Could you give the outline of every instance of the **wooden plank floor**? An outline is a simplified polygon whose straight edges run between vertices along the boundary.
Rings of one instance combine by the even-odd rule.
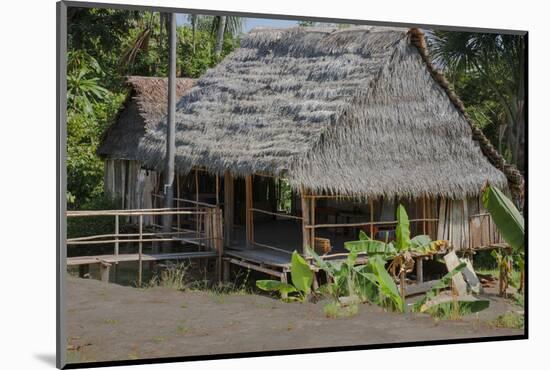
[[[139,254],[128,254],[110,255],[88,256],[71,257],[67,258],[67,265],[72,266],[86,264],[91,264],[103,262],[111,263],[122,262],[132,262],[139,261]],[[217,252],[213,251],[201,251],[199,252],[166,253],[162,254],[142,254],[142,261],[151,261],[174,260],[194,258],[217,257]]]
[[[282,268],[290,266],[291,255],[286,253],[260,247],[250,248],[240,248],[232,247],[225,249],[224,254],[233,257],[252,262],[260,264],[264,264]]]

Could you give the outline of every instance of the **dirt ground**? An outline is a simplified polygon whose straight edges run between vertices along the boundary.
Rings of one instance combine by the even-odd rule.
[[[507,311],[517,311],[522,309],[488,291],[485,297],[491,300],[489,309],[457,321],[443,320],[437,321],[426,315],[397,314],[385,312],[379,307],[367,304],[360,305],[358,314],[352,317],[333,319],[326,318],[323,312],[323,302],[313,303],[285,303],[266,296],[247,294],[217,294],[210,292],[183,292],[161,287],[142,290],[113,284],[107,284],[94,280],[68,277],[67,346],[67,361],[72,362],[104,361],[259,351],[404,342],[523,334],[523,330],[498,328],[489,323]]]

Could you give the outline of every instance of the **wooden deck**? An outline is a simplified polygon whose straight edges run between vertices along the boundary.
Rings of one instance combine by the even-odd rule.
[[[71,257],[67,258],[67,266],[71,266],[86,265],[98,263],[107,263],[112,264],[120,262],[136,262],[140,260],[140,255],[136,253],[134,254],[104,255]],[[197,252],[193,252],[149,254],[141,254],[141,261],[145,262],[150,261],[179,260],[185,259],[202,258],[217,257],[217,251],[201,251]]]

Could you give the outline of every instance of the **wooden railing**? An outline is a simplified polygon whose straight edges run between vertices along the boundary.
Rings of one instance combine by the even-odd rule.
[[[179,253],[159,253],[154,251],[146,256],[148,260],[179,259],[214,256],[218,257],[218,274],[221,279],[221,260],[223,252],[223,227],[222,214],[220,208],[203,207],[198,209],[193,207],[170,209],[164,208],[121,210],[67,211],[66,217],[114,217],[114,232],[110,234],[102,234],[87,236],[75,237],[67,239],[67,246],[86,245],[92,247],[100,245],[113,244],[113,255],[97,255],[77,257],[70,257],[67,263],[72,264],[101,263],[108,266],[112,260],[115,264],[121,261],[130,261],[134,260],[138,262],[138,285],[141,285],[143,268],[142,264],[144,256],[143,249],[144,243],[167,243],[192,244],[197,245],[201,251],[210,253],[185,252]],[[144,232],[144,216],[168,216],[167,215],[178,217],[176,224],[181,216],[192,216],[200,220],[199,228],[192,230],[172,225],[169,231],[165,231],[161,226],[153,223],[153,230]],[[138,232],[120,233],[120,217],[130,217],[128,216],[138,217]],[[128,253],[122,258],[119,247],[121,243],[132,243],[137,244],[137,256]]]

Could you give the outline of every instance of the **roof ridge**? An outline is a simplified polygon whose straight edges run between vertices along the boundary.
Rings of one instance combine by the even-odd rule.
[[[512,195],[517,199],[521,195],[524,182],[523,177],[518,169],[512,164],[508,164],[502,156],[493,146],[481,130],[474,123],[469,114],[465,111],[465,107],[462,101],[454,91],[451,85],[444,75],[433,65],[429,56],[424,33],[418,28],[411,28],[408,32],[410,43],[416,47],[434,80],[441,86],[453,104],[464,117],[472,131],[472,139],[479,143],[482,152],[492,165],[504,173],[507,179]]]

